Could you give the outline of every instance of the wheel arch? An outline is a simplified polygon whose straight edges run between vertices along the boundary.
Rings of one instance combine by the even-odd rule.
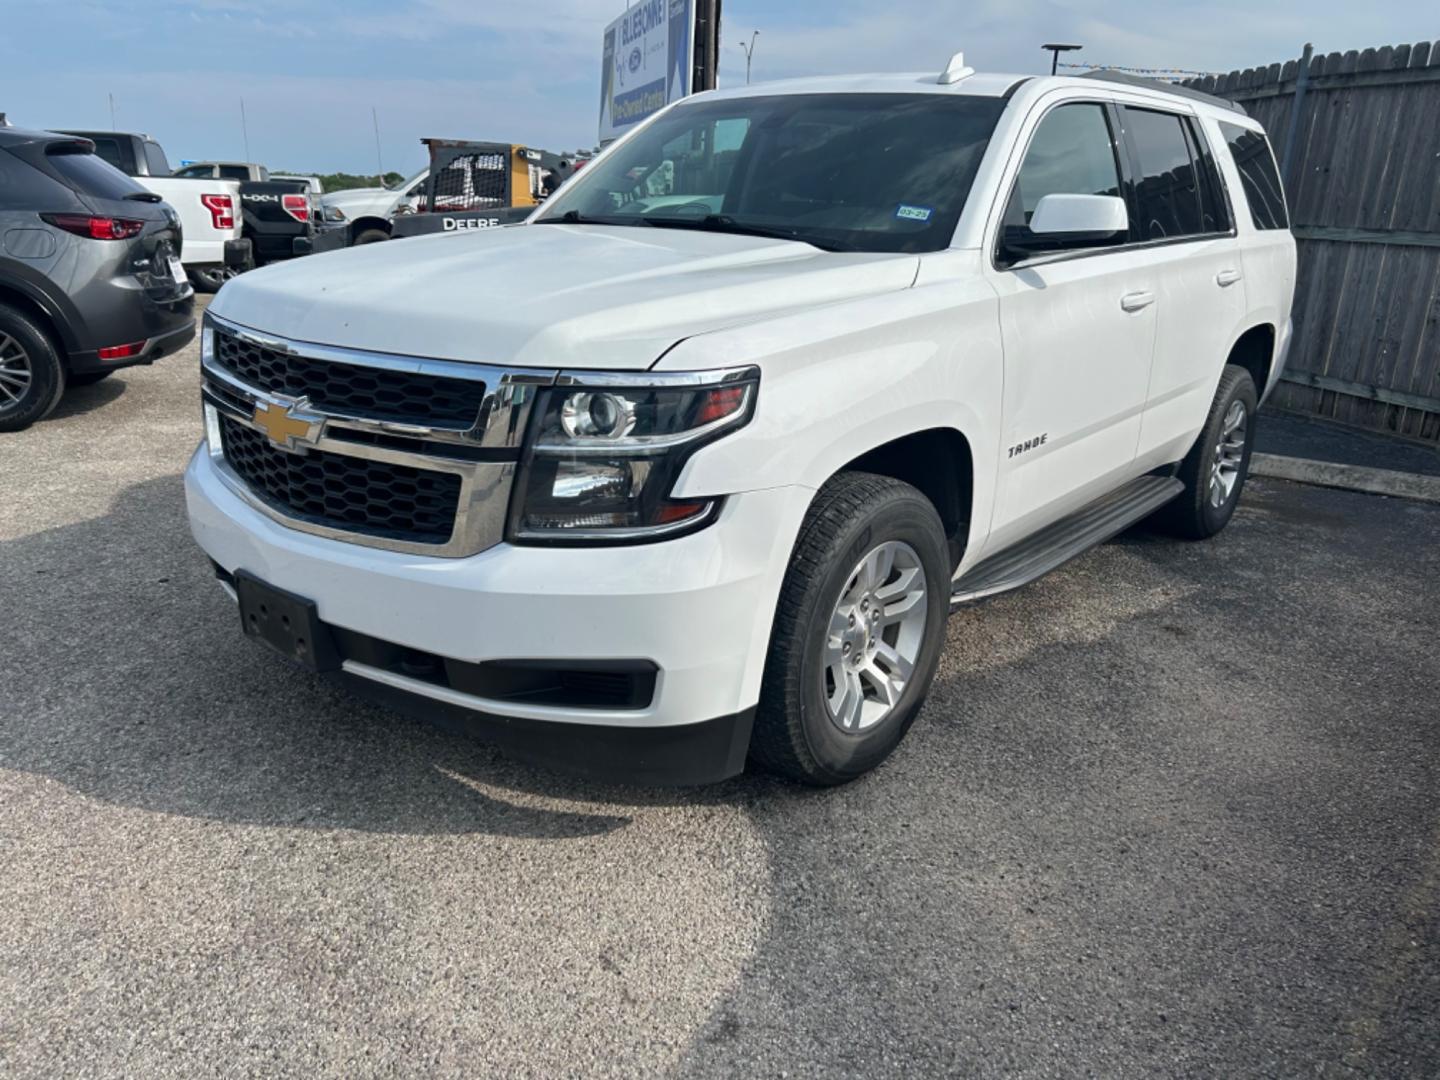
[[[380,229],[390,236],[393,232],[393,223],[388,219],[371,215],[355,219],[350,224],[350,237],[352,241],[361,232],[371,229]]]
[[[43,331],[49,336],[63,362],[71,352],[78,351],[79,345],[65,311],[46,293],[28,284],[8,276],[0,277],[0,302],[12,306],[34,318]]]
[[[916,488],[934,505],[944,527],[949,547],[952,573],[958,566],[968,544],[974,507],[974,454],[969,439],[959,429],[952,427],[931,427],[900,436],[872,448],[846,462],[833,475],[848,472],[864,472],[882,475],[907,483]]]
[[[1264,398],[1276,358],[1277,328],[1273,323],[1265,321],[1251,324],[1237,334],[1227,354],[1226,364],[1237,364],[1249,371],[1255,384],[1257,397]]]

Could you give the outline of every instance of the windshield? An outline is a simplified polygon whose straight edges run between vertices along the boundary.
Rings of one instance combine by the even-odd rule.
[[[551,199],[536,222],[697,228],[794,238],[826,249],[915,253],[948,247],[988,140],[1005,103],[1002,99],[934,94],[819,94],[748,97],[687,103],[670,110],[610,154],[585,169]]]

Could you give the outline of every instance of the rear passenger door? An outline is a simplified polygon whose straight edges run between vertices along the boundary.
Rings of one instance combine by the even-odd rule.
[[[1123,104],[1118,111],[1134,184],[1135,244],[1147,252],[1157,286],[1155,350],[1137,451],[1137,463],[1142,470],[1176,461],[1185,455],[1205,421],[1225,360],[1248,309],[1243,274],[1229,203],[1210,147],[1196,118],[1175,112]]]

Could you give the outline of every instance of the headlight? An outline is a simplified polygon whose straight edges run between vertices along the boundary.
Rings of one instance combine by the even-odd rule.
[[[657,377],[650,383],[641,375],[628,385],[613,375],[587,381],[583,374],[541,393],[512,512],[511,538],[523,541],[630,541],[671,536],[700,527],[714,518],[719,503],[714,499],[673,499],[672,492],[686,462],[696,450],[746,424],[753,414],[758,386],[757,368]]]
[[[342,222],[346,220],[344,212],[337,206],[327,205],[323,207],[323,219],[328,222]]]

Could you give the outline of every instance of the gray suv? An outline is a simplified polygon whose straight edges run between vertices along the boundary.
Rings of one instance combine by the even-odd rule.
[[[120,367],[151,362],[186,345],[194,336],[193,291],[179,262],[182,240],[177,214],[156,196],[96,156],[89,140],[50,133],[0,127],[0,432],[20,430],[51,412],[68,385],[83,385],[98,381]]]

